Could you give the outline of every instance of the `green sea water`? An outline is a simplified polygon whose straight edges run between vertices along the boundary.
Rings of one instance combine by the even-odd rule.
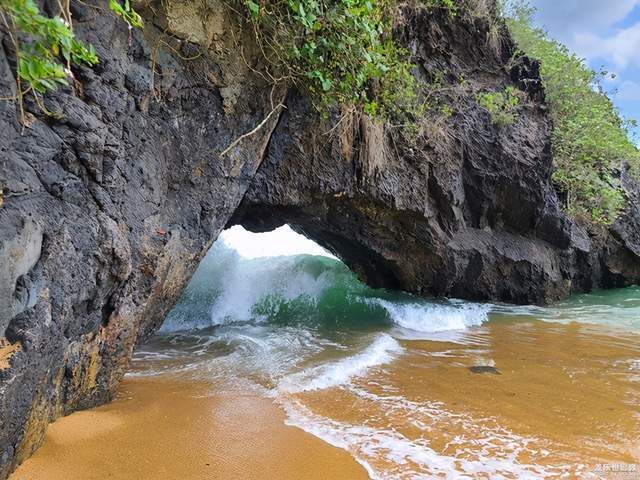
[[[591,477],[590,468],[572,447],[519,432],[506,417],[503,424],[486,416],[475,418],[471,408],[457,411],[466,396],[451,397],[446,382],[479,382],[473,372],[497,372],[503,382],[502,369],[511,368],[514,389],[529,374],[534,390],[541,388],[536,370],[547,365],[573,376],[580,364],[605,386],[609,374],[623,380],[624,392],[612,392],[606,408],[619,409],[616,400],[624,393],[627,404],[640,402],[640,286],[580,295],[547,307],[505,305],[419,298],[408,294],[367,288],[342,262],[329,256],[297,255],[246,259],[219,240],[207,255],[180,301],[151,342],[137,350],[131,375],[148,376],[168,374],[211,380],[217,391],[258,391],[283,407],[289,423],[351,453],[367,470],[372,478],[557,478],[562,475]],[[567,376],[566,392],[549,392],[550,398],[563,399],[559,406],[582,396],[579,385]],[[640,410],[635,406],[619,414],[625,427],[637,424],[638,438],[627,439],[640,445]],[[338,413],[346,407],[362,415],[360,422],[342,419]],[[404,413],[382,423],[379,410]],[[322,405],[339,402],[328,412],[312,405],[325,395]],[[449,429],[469,432],[472,442],[457,435],[446,436]],[[488,394],[479,383],[465,396]],[[566,388],[551,379],[549,390]],[[584,360],[585,350],[594,352],[594,359]],[[519,364],[520,357],[533,359],[530,364]],[[615,442],[603,435],[601,443]],[[606,345],[610,353],[599,352]]]

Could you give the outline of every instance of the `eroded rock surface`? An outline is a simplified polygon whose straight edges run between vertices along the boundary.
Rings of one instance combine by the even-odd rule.
[[[429,79],[445,71],[441,100],[452,108],[453,115],[427,117],[422,124],[425,135],[417,142],[403,141],[389,128],[357,115],[336,112],[326,121],[314,114],[307,101],[295,92],[273,91],[252,69],[261,70],[253,41],[219,1],[153,3],[145,10],[146,28],[130,32],[118,18],[72,0],[77,35],[94,45],[101,60],[98,67],[77,69],[74,88],[48,95],[44,103],[60,118],[47,117],[28,99],[28,128],[21,127],[15,102],[0,102],[0,184],[5,196],[0,211],[0,479],[40,445],[48,422],[61,415],[109,401],[126,368],[134,345],[157,329],[213,241],[225,226],[238,223],[254,230],[268,230],[286,222],[335,252],[371,285],[404,289],[416,293],[538,304],[591,288],[621,286],[640,281],[639,186],[623,172],[630,199],[628,211],[609,231],[590,231],[565,217],[551,183],[550,125],[542,104],[543,96],[535,64],[524,58],[507,69],[513,46],[504,31],[496,45],[487,18],[433,16],[419,7],[402,9],[396,35],[413,52],[418,76]],[[477,91],[498,89],[513,83],[521,88],[526,99],[513,126],[497,128],[475,100]],[[15,94],[11,44],[4,33],[0,55],[0,95]],[[225,156],[219,155],[231,142],[260,123],[283,98],[286,106]],[[49,1],[45,8],[53,14],[57,4]]]
[[[306,100],[292,96],[271,141],[266,157],[232,222],[259,232],[287,223],[334,252],[372,286],[397,288],[420,294],[539,305],[594,288],[618,287],[640,282],[638,185],[624,172],[624,183],[630,195],[627,211],[609,231],[580,225],[565,216],[551,182],[552,162],[550,139],[551,125],[544,108],[538,65],[522,57],[506,71],[514,47],[506,36],[499,48],[489,46],[485,19],[463,17],[454,22],[409,8],[403,11],[397,34],[410,47],[420,75],[429,78],[446,71],[441,100],[454,111],[450,117],[434,114],[424,119],[425,136],[415,145],[397,138],[392,128],[375,125],[365,117],[345,117],[336,129],[334,120],[324,121],[309,115]],[[474,98],[478,91],[500,91],[512,81],[526,93],[513,126],[496,127]]]
[[[274,115],[266,126],[223,158],[218,155],[232,141],[259,123],[271,110],[270,89],[251,73],[238,54],[230,29],[235,28],[240,41],[244,34],[221,7],[215,11],[227,30],[216,32],[216,46],[191,43],[168,31],[162,5],[153,5],[159,17],[147,10],[145,30],[130,32],[120,19],[79,2],[72,2],[76,33],[95,46],[101,62],[97,67],[77,69],[75,88],[46,96],[46,107],[61,118],[47,117],[27,98],[29,128],[21,128],[16,102],[0,102],[0,187],[4,192],[4,203],[0,210],[0,338],[14,346],[10,359],[0,364],[0,479],[40,445],[47,423],[61,415],[109,401],[127,365],[133,346],[157,328],[182,291],[199,262],[235,210],[261,160],[278,116]],[[0,95],[15,95],[11,44],[5,34],[0,55]],[[243,96],[223,95],[223,89],[241,89]],[[252,44],[244,39],[244,52],[250,62]]]

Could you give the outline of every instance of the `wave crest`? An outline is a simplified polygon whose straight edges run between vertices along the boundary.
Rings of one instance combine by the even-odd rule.
[[[191,330],[226,324],[248,322],[256,323],[301,324],[318,328],[352,327],[360,329],[399,327],[420,332],[437,332],[460,329],[481,324],[487,320],[489,308],[484,305],[423,300],[407,294],[369,289],[341,262],[334,258],[306,255],[245,259],[222,242],[217,242],[204,259],[186,290],[180,303],[169,315],[163,327],[164,331]]]

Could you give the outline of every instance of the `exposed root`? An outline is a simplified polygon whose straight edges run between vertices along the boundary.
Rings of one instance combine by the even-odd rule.
[[[284,104],[280,103],[252,130],[244,134],[239,137],[234,141],[224,150],[220,153],[220,157],[224,156],[235,147],[244,139],[251,136],[260,130],[269,120],[273,114],[277,112],[282,108],[287,108]]]

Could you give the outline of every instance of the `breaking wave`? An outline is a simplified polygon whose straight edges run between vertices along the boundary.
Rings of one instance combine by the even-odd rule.
[[[488,319],[489,306],[479,304],[424,300],[410,295],[367,288],[342,262],[333,258],[309,255],[302,255],[246,259],[222,242],[217,242],[203,261],[177,307],[171,312],[163,327],[164,332],[199,329],[235,323],[269,323],[283,325],[305,325],[320,328],[351,327],[374,330],[386,327],[397,327],[419,332],[437,332],[462,329],[481,324]]]
[[[342,385],[348,383],[352,378],[362,376],[368,373],[371,368],[388,363],[404,350],[397,341],[387,334],[381,334],[366,348],[361,352],[337,361],[310,368],[284,378],[278,389],[282,392],[293,393],[325,389]]]

